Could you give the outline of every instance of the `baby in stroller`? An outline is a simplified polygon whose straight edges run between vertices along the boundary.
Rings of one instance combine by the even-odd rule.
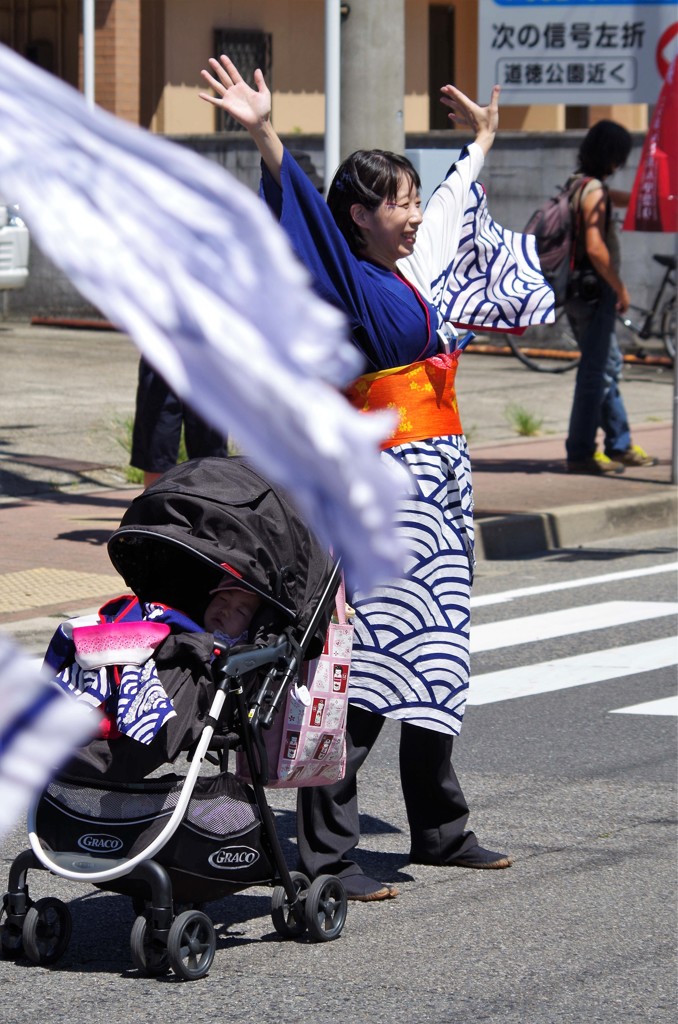
[[[215,640],[229,648],[237,643],[246,642],[249,628],[255,613],[261,604],[261,596],[238,585],[226,576],[223,581],[209,594],[212,598],[205,611],[204,622],[206,630],[214,634]]]
[[[307,934],[318,942],[337,938],[346,918],[346,898],[339,880],[328,875],[311,882],[287,868],[264,789],[267,767],[258,727],[260,715],[271,722],[303,663],[321,652],[339,582],[339,568],[309,533],[293,506],[242,459],[206,459],[176,466],[133,502],[108,544],[110,558],[133,593],[108,601],[94,621],[71,620],[57,631],[45,659],[67,688],[106,711],[101,734],[82,749],[49,785],[28,816],[30,848],[14,859],[4,902],[6,918],[0,933],[3,950],[43,964],[56,961],[66,949],[72,928],[68,907],[56,899],[31,902],[25,876],[35,868],[132,896],[137,914],[130,938],[135,966],[150,976],[172,970],[187,981],[207,974],[217,946],[212,921],[195,904],[229,895],[252,885],[272,885],[272,924],[284,938]],[[228,771],[229,751],[244,750],[252,783],[248,786]],[[189,755],[186,775],[157,773],[173,765],[181,753]],[[218,772],[200,773],[211,760]]]

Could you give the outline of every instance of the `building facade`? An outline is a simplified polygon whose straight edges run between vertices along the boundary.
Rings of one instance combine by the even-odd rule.
[[[91,1],[94,9],[95,99],[99,105],[124,119],[165,135],[208,134],[235,126],[223,124],[214,108],[199,102],[200,71],[209,56],[224,51],[233,54],[246,70],[262,64],[273,92],[273,118],[279,133],[316,134],[324,131],[324,28],[325,0],[0,0],[0,41],[79,88],[83,89],[83,6]],[[405,22],[405,61],[404,132],[418,133],[446,126],[445,113],[437,102],[438,86],[451,80],[470,96],[475,96],[478,64],[478,0],[461,0],[446,4],[417,0],[394,0],[385,6],[390,10],[402,3]],[[634,132],[647,129],[647,105],[568,107],[560,104],[502,108],[502,129],[540,132],[585,127],[603,117],[613,117]],[[341,4],[344,18],[351,18],[351,3]],[[354,0],[353,4],[376,3],[381,0]]]
[[[261,65],[272,90],[274,126],[320,188],[324,171],[324,0],[0,0],[0,41],[84,92],[83,5],[94,4],[95,103],[125,120],[165,135],[224,166],[249,187],[258,187],[259,159],[249,139],[210,105],[199,101],[200,73],[210,55],[228,51],[246,74]],[[622,122],[634,134],[634,154],[618,187],[630,187],[649,115],[646,105],[573,107],[537,106],[501,106],[501,129],[483,178],[492,196],[493,216],[506,227],[521,229],[535,205],[567,177],[586,127],[605,116]],[[440,84],[451,81],[475,97],[478,63],[478,0],[458,0],[453,4],[430,3],[425,0],[355,0],[342,6],[350,19],[360,4],[380,5],[380,11],[404,14],[405,57],[403,123],[406,149],[447,151],[466,141],[460,132],[458,143],[437,98]],[[87,318],[97,314],[56,267],[33,244],[27,287],[10,295],[10,317],[66,316]],[[653,250],[667,251],[668,238],[636,234],[625,241],[631,288],[642,297]],[[381,47],[380,60],[384,55],[384,41],[380,36],[363,41],[361,60],[372,47]],[[342,68],[355,56],[344,52]],[[343,51],[351,34],[345,31]]]

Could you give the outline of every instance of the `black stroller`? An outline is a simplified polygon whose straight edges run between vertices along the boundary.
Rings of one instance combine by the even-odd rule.
[[[30,900],[27,873],[36,868],[132,897],[136,916],[130,937],[134,966],[149,976],[172,971],[186,981],[205,976],[213,960],[217,943],[212,921],[197,905],[258,885],[272,885],[272,922],[280,936],[325,941],[337,938],[345,923],[347,900],[340,879],[327,875],[312,881],[287,867],[264,789],[269,771],[262,731],[270,727],[302,665],[321,652],[340,580],[339,567],[311,535],[292,505],[242,459],[207,458],[181,464],[136,498],[107,544],[111,561],[139,602],[155,601],[179,610],[201,624],[210,591],[230,572],[264,599],[251,624],[247,643],[223,651],[210,633],[171,634],[155,651],[158,673],[177,713],[147,746],[126,736],[89,742],[48,786],[28,814],[29,848],[16,857],[10,869],[0,939],[4,956],[24,956],[41,965],[55,962],[68,947],[72,919],[66,903],[52,897]],[[244,751],[253,785],[246,785],[227,770],[230,751]],[[188,758],[186,775],[157,773],[184,752]]]

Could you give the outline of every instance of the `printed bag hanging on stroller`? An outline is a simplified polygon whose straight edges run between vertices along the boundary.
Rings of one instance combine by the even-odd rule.
[[[336,597],[336,615],[329,625],[322,654],[312,662],[306,662],[301,675],[301,685],[290,688],[282,711],[262,737],[267,761],[261,766],[262,782],[272,788],[297,788],[335,783],[344,777],[346,764],[345,730],[348,705],[348,686],[353,638],[353,625],[347,621],[345,594],[342,580]],[[246,782],[251,782],[248,760],[243,750],[236,756],[236,778]]]
[[[264,734],[276,720],[304,663],[321,655],[340,582],[339,568],[308,531],[290,501],[270,486],[245,460],[207,458],[181,464],[136,498],[108,542],[109,557],[134,594],[107,602],[94,623],[73,620],[58,630],[47,654],[51,669],[73,689],[107,709],[101,734],[78,753],[36,801],[28,816],[29,846],[11,864],[0,937],[3,954],[45,964],[55,962],[67,949],[72,927],[69,907],[54,897],[31,901],[26,877],[33,868],[132,897],[137,916],[131,934],[131,954],[136,967],[150,976],[172,971],[187,981],[205,976],[213,960],[217,943],[211,919],[193,904],[224,897],[254,885],[272,885],[272,922],[279,935],[325,941],[339,937],[346,919],[346,896],[338,877],[324,875],[313,881],[287,867],[263,786],[268,780]],[[226,581],[261,598],[245,641],[229,648],[201,625],[212,593]],[[247,761],[251,785],[228,772],[229,751],[238,750]],[[157,774],[183,754],[188,754],[187,774]],[[206,762],[217,767],[206,775]],[[121,669],[120,658],[133,662]]]

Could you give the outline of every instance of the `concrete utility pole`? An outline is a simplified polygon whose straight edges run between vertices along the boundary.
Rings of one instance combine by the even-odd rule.
[[[324,192],[326,196],[336,169],[340,161],[340,119],[341,97],[341,7],[340,0],[325,0],[325,159]]]
[[[89,106],[93,107],[95,103],[95,0],[83,0],[83,31],[82,35],[83,43],[83,92]]]
[[[404,0],[350,0],[348,16],[342,24],[341,55],[341,158],[360,148],[379,148],[400,152],[404,151],[404,130],[403,115],[405,80],[405,63]]]

